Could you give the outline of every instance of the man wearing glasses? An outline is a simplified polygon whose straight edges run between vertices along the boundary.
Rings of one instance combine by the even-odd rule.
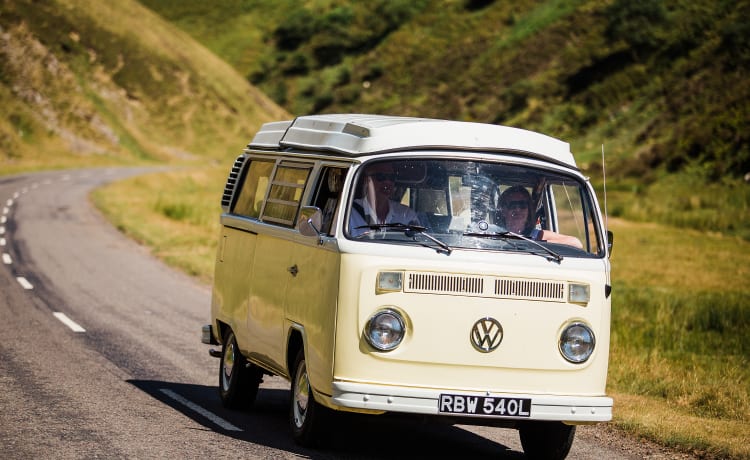
[[[419,219],[416,212],[409,207],[393,199],[393,195],[395,191],[396,173],[392,164],[388,162],[380,162],[367,167],[363,181],[363,197],[354,200],[350,220],[350,231],[353,237],[372,230],[366,227],[370,225],[399,223],[404,224],[420,225]]]

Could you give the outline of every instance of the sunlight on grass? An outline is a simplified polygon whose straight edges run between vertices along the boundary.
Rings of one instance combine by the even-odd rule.
[[[686,450],[693,450],[701,456],[711,458],[750,458],[750,433],[747,422],[719,420],[686,414],[661,399],[629,394],[613,393],[615,402],[614,411],[615,417],[613,423],[633,435],[653,440],[665,445]]]
[[[146,175],[115,183],[94,192],[92,196],[95,203],[117,228],[137,241],[151,248],[154,254],[168,263],[207,283],[212,277],[217,235],[219,231],[220,200],[228,169],[218,168],[178,171],[165,174]]]
[[[612,257],[613,279],[634,286],[648,286],[656,288],[703,291],[739,291],[748,292],[750,284],[750,243],[739,238],[724,236],[720,234],[647,223],[636,223],[610,218],[610,229],[615,232],[615,243]]]
[[[610,228],[615,234],[615,245],[612,258],[613,271],[612,332],[610,356],[609,389],[615,395],[614,423],[623,428],[669,445],[698,450],[722,457],[746,458],[749,454],[750,392],[750,306],[747,301],[750,290],[750,244],[741,238],[659,225],[610,219]]]

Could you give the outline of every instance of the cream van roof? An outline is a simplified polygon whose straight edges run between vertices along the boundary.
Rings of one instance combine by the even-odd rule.
[[[303,115],[291,121],[274,122],[264,124],[248,146],[249,148],[272,149],[296,148],[306,150],[329,151],[350,156],[357,156],[394,151],[436,149],[466,150],[491,152],[508,151],[527,154],[534,157],[541,157],[576,168],[575,161],[566,142],[538,133],[517,128],[488,124],[421,118],[355,114]]]

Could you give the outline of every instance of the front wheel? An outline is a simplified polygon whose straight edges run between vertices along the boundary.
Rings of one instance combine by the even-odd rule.
[[[297,354],[292,372],[291,389],[291,400],[289,418],[293,439],[300,445],[310,447],[318,446],[324,443],[327,423],[330,417],[330,410],[318,403],[315,399],[310,386],[308,371],[304,354],[304,350],[300,349]]]
[[[223,342],[219,373],[219,393],[223,406],[232,409],[246,409],[255,401],[262,378],[262,370],[257,366],[247,361],[240,351],[233,331],[229,330]]]
[[[533,459],[561,460],[566,458],[572,446],[575,434],[575,426],[570,425],[566,425],[560,422],[527,422],[519,427],[519,433],[522,446],[526,457]]]

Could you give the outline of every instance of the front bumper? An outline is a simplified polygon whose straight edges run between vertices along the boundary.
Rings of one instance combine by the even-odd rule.
[[[491,420],[529,420],[560,421],[572,424],[581,424],[610,421],[612,417],[613,398],[603,396],[579,396],[495,393],[489,392],[469,392],[387,386],[345,382],[334,382],[331,401],[336,405],[356,410],[376,411],[457,417],[481,418]],[[479,414],[447,414],[438,412],[439,398],[442,393],[458,394],[468,396],[487,396],[511,398],[531,398],[531,408],[529,417],[499,416],[487,416]]]
[[[215,338],[212,331],[212,324],[202,325],[202,331],[201,342],[205,344],[215,345],[219,345],[219,342]]]

